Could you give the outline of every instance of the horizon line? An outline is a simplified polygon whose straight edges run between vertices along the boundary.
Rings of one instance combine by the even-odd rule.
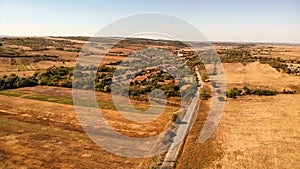
[[[136,38],[154,40],[165,40],[174,41],[176,40],[166,39],[155,38],[139,37],[128,37],[110,36],[96,36],[78,35],[0,35],[0,38],[11,37],[85,37],[90,38],[94,37],[115,38]],[[210,39],[206,40],[211,43],[249,43],[268,44],[295,44],[300,45],[300,42],[296,42],[278,41],[263,41],[257,40],[259,41],[253,40],[248,40],[250,41],[244,40],[208,40]],[[191,40],[183,40],[181,41],[190,42],[201,42],[203,41]]]

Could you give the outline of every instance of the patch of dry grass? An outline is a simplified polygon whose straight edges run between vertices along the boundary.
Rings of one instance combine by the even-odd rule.
[[[229,90],[234,87],[238,87],[242,88],[245,84],[246,85],[253,88],[257,87],[269,89],[274,90],[281,91],[285,89],[294,90],[298,90],[294,86],[299,86],[300,82],[300,78],[296,76],[278,72],[273,68],[265,64],[261,64],[257,62],[253,63],[249,63],[245,66],[240,63],[223,63],[224,68],[225,72],[227,87]]]
[[[225,156],[219,161],[215,163],[222,168],[299,168],[296,166],[300,166],[299,157],[300,141],[299,137],[300,133],[299,123],[300,125],[300,108],[299,104],[300,100],[300,95],[279,95],[269,97],[249,96],[238,99],[229,99],[224,112],[216,134],[215,141],[222,143],[221,146]]]

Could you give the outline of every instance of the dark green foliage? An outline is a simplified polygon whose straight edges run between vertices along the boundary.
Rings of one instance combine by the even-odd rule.
[[[0,90],[11,89],[22,87],[26,87],[33,86],[37,85],[37,83],[36,79],[32,76],[19,78],[17,75],[13,74],[12,74],[8,76],[4,75],[4,76],[0,78]]]
[[[27,87],[39,85],[57,86],[66,87],[72,87],[72,80],[71,78],[73,74],[73,68],[61,67],[52,67],[38,72],[36,72],[33,76],[23,77],[21,78],[14,74],[12,74],[8,76],[3,76],[0,80],[0,90],[11,89],[23,87]]]
[[[286,90],[284,89],[282,93],[283,94],[295,94],[297,92],[295,90],[291,91],[290,90]]]
[[[276,92],[274,91],[269,90],[265,89],[257,89],[259,88],[253,89],[249,89],[248,87],[244,87],[242,90],[237,88],[233,88],[229,91],[226,94],[227,97],[232,98],[236,98],[237,96],[246,95],[252,95],[267,96],[271,96],[276,95]]]
[[[173,115],[172,113],[171,121],[174,122],[177,120],[178,116],[178,114],[174,113]]]
[[[117,69],[114,67],[101,66],[97,68],[99,69],[96,71],[101,72],[113,72]]]
[[[64,51],[63,50],[65,49],[61,47],[57,47],[56,50]]]
[[[276,95],[276,92],[264,89],[249,89],[248,87],[244,87],[243,89],[245,94],[250,95],[260,95],[269,96]]]
[[[282,71],[287,73],[288,71],[289,73],[288,66],[289,65],[286,65],[284,60],[282,60],[279,58],[269,58],[263,57],[259,60],[260,62],[260,63],[264,64],[268,64],[274,68],[278,71],[282,70]]]
[[[82,65],[79,63],[76,64],[74,69],[77,71],[82,70],[87,71],[88,70],[92,71],[96,71],[98,67],[94,65]]]
[[[210,98],[211,97],[205,89],[201,88],[200,91],[200,97],[202,100],[206,100]]]
[[[254,62],[255,60],[256,59],[252,58],[250,52],[247,50],[243,49],[243,47],[238,47],[240,48],[229,49],[223,50],[218,52],[219,56],[220,55],[222,56],[220,57],[222,62],[230,63],[239,62],[243,63],[244,62]]]
[[[204,66],[203,62],[196,56],[192,58],[193,59],[188,60],[186,64],[192,69],[196,66],[199,65],[203,65]]]
[[[115,62],[111,62],[106,65],[118,65],[122,63],[122,61],[117,61]]]
[[[243,91],[236,88],[232,88],[229,92],[226,93],[226,96],[230,98],[236,98],[237,96],[241,96],[242,92]]]
[[[269,96],[276,95],[276,93],[272,91],[263,89],[256,89],[252,90],[251,94],[256,95],[263,96],[261,95],[265,96]]]
[[[71,76],[72,78],[73,72],[73,68],[63,67],[52,67],[45,70],[39,72],[35,75],[35,79],[36,79],[39,85],[57,86],[66,87],[72,87],[71,83],[72,81]]]
[[[99,82],[95,84],[95,89],[96,91],[109,92],[111,91],[111,87],[112,79],[110,78],[106,78],[108,79],[103,79],[99,81]]]

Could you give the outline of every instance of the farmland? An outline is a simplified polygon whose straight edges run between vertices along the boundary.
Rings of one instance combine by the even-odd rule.
[[[1,88],[0,95],[0,168],[149,168],[153,166],[159,166],[161,160],[154,157],[142,158],[128,158],[115,155],[98,146],[84,132],[76,116],[73,104],[72,89],[73,70],[76,66],[76,61],[88,37],[7,37],[0,39],[0,76],[5,88]],[[210,139],[202,144],[198,142],[198,138],[210,108],[211,99],[209,90],[213,84],[208,77],[204,85],[208,92],[208,97],[202,100],[195,124],[186,138],[177,160],[175,168],[250,168],[294,168],[299,166],[300,133],[299,128],[300,79],[298,68],[300,61],[300,45],[292,44],[236,43],[219,43],[213,43],[214,48],[221,58],[225,72],[227,92],[234,88],[243,88],[276,91],[276,95],[269,96],[247,95],[240,93],[239,97],[226,99],[226,103],[222,118],[217,129]],[[178,82],[171,77],[155,68],[141,71],[131,83],[131,91],[139,91],[130,93],[130,100],[138,110],[144,111],[150,108],[148,97],[151,90],[157,88],[167,92],[167,105],[163,113],[156,119],[150,123],[142,123],[134,122],[124,117],[117,111],[110,93],[109,85],[115,69],[124,68],[120,63],[132,54],[140,50],[151,48],[165,49],[174,53],[187,48],[185,44],[175,41],[140,39],[100,38],[100,45],[87,55],[91,57],[101,53],[105,56],[98,68],[96,68],[97,78],[95,92],[96,99],[99,109],[110,125],[117,131],[127,136],[141,138],[155,136],[164,131],[171,126],[174,113],[178,113],[180,102]],[[195,66],[201,63],[197,60],[192,60],[193,53],[182,60],[188,60],[190,65]],[[20,85],[21,78],[33,80],[33,85]],[[19,78],[15,85],[9,86],[8,78]],[[138,118],[145,119],[150,118],[151,114],[142,114],[137,114]],[[78,88],[90,88],[85,83]],[[292,94],[287,94],[282,91],[296,91]],[[205,69],[212,69],[214,65],[210,64]],[[126,63],[130,65],[134,62],[134,58]],[[204,76],[208,76],[207,71],[200,73]],[[121,42],[112,47],[112,43]],[[133,112],[125,112],[128,116]],[[111,48],[107,52],[104,48]]]

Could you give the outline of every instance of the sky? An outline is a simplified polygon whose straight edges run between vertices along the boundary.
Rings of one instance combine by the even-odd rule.
[[[195,26],[209,41],[235,41],[258,42],[295,42],[300,43],[300,0],[208,0],[204,1],[180,0],[154,0],[150,1],[132,0],[97,0],[51,0],[47,1],[33,0],[0,0],[0,35],[17,36],[92,36],[102,28],[111,23],[130,15],[148,12],[163,13],[178,17]]]

